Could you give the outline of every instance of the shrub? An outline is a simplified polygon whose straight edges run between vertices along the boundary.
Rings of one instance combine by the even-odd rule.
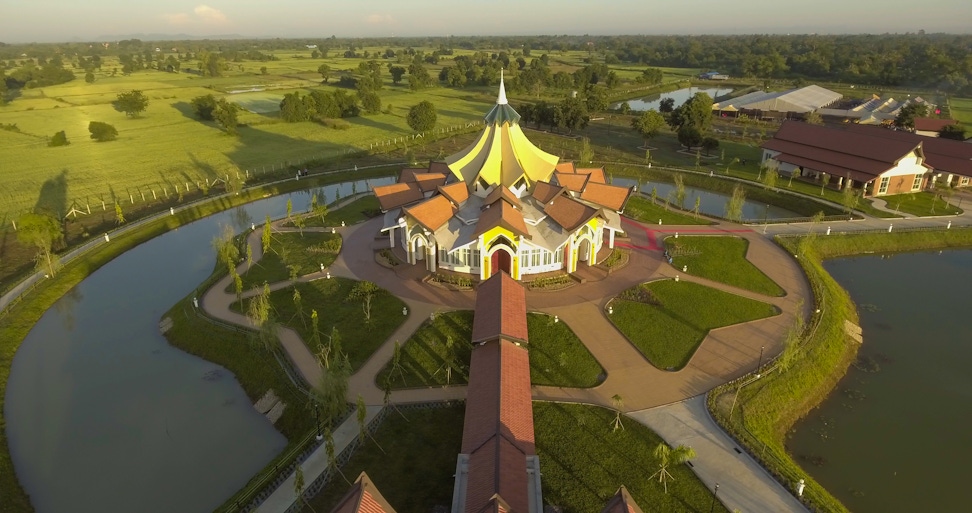
[[[59,131],[52,136],[48,144],[48,146],[52,147],[65,146],[70,144],[66,137],[65,131]]]
[[[99,142],[103,142],[115,140],[118,135],[117,129],[111,125],[103,122],[91,121],[88,128],[92,138]]]

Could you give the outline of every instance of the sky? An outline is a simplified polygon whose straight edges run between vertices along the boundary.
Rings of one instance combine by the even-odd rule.
[[[569,34],[573,35],[658,34],[846,33],[927,32],[970,33],[972,3],[968,0],[930,0],[893,4],[885,0],[746,0],[738,3],[721,0],[449,0],[179,0],[0,0],[0,42],[12,43],[87,40],[144,34],[185,34],[198,37],[234,34],[246,37],[358,37]]]

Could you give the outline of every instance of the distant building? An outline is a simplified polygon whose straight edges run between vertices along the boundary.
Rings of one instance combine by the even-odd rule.
[[[730,75],[722,74],[716,71],[710,71],[708,72],[702,73],[698,75],[698,78],[704,80],[728,80]]]
[[[769,118],[783,118],[800,117],[811,112],[836,104],[843,96],[839,93],[814,85],[786,91],[772,92],[756,91],[713,104],[712,109],[726,115],[735,116],[742,114],[758,119]]]
[[[829,176],[829,183],[839,189],[846,187],[863,188],[864,196],[880,196],[914,192],[926,189],[930,183],[940,179],[957,186],[968,186],[972,177],[972,147],[957,141],[924,137],[903,131],[856,124],[850,124],[843,127],[813,125],[797,121],[785,121],[774,137],[763,144],[763,163],[778,170],[782,174],[799,176],[822,180],[825,175]]]
[[[947,119],[925,118],[914,118],[915,134],[927,137],[939,137],[939,133],[944,127],[956,124],[957,120]]]

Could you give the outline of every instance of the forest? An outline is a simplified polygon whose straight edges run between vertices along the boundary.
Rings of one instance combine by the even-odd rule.
[[[96,64],[103,55],[127,56],[135,66],[150,64],[156,47],[175,49],[188,60],[217,53],[228,62],[273,60],[275,52],[304,49],[313,44],[319,57],[336,56],[366,59],[391,59],[404,52],[412,54],[418,49],[436,49],[426,52],[430,63],[445,59],[458,59],[457,66],[462,68],[464,55],[473,52],[504,53],[515,58],[546,55],[552,59],[567,51],[587,51],[589,63],[619,64],[624,63],[663,67],[706,68],[741,77],[776,79],[800,79],[868,85],[932,89],[958,95],[972,95],[972,35],[928,34],[920,32],[907,34],[809,35],[597,36],[435,37],[419,38],[360,38],[205,40],[151,42],[131,38],[106,45],[100,42],[45,44],[0,44],[0,68],[5,68],[8,88],[25,86],[30,78],[21,61],[25,56],[39,62],[58,56],[80,68]],[[454,75],[440,77],[447,85],[459,85],[460,80]],[[359,51],[364,47],[388,47],[384,52]]]

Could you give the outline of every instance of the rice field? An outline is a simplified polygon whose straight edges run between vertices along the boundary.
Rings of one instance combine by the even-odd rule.
[[[972,98],[949,98],[949,105],[951,117],[959,121],[968,127],[972,127]]]

